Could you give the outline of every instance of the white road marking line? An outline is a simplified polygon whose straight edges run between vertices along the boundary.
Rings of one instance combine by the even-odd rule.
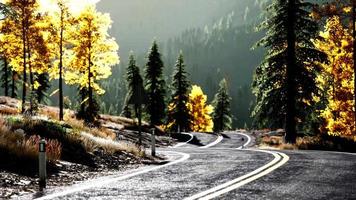
[[[176,148],[184,145],[188,143],[192,140],[193,140],[193,136],[194,137],[191,133],[184,133],[182,132],[181,134],[189,135],[191,137],[188,141],[179,143],[172,147],[175,148]]]
[[[263,166],[249,173],[230,181],[210,189],[197,194],[185,199],[186,200],[191,200],[200,199],[205,200],[214,198],[231,191],[236,189],[261,177],[266,175],[285,164],[289,159],[289,158],[286,154],[282,153],[262,150],[245,150],[247,151],[251,151],[262,152],[274,155],[274,159],[270,162]]]
[[[242,135],[248,138],[247,142],[240,147],[236,148],[238,149],[242,149],[251,143],[251,137],[249,135],[242,133],[236,133]]]
[[[178,154],[182,156],[180,159],[170,162],[166,164],[146,169],[121,176],[117,177],[113,177],[113,178],[100,181],[96,181],[94,180],[89,183],[83,184],[79,184],[73,188],[72,187],[74,186],[65,187],[63,191],[57,193],[49,194],[49,195],[38,198],[36,199],[41,200],[50,199],[63,196],[77,192],[96,187],[98,187],[109,184],[113,182],[114,182],[126,179],[139,175],[146,173],[176,164],[184,161],[188,159],[189,159],[190,155],[185,153],[170,151],[164,151],[164,153],[169,153]]]
[[[214,146],[219,143],[223,140],[223,136],[219,135],[217,139],[213,142],[204,146],[198,148],[208,148]]]

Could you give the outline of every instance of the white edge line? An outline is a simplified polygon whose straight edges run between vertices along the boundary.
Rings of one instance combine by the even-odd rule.
[[[214,146],[219,143],[223,140],[223,136],[219,135],[217,139],[213,142],[204,146],[198,148],[208,148]]]
[[[95,187],[106,185],[113,182],[122,180],[126,179],[142,174],[162,168],[182,162],[188,159],[189,159],[190,155],[185,153],[170,151],[165,151],[165,153],[171,153],[178,154],[182,156],[180,159],[170,162],[166,164],[146,169],[129,174],[128,174],[114,178],[105,180],[99,182],[97,181],[92,182],[92,183],[81,186],[80,187],[80,183],[76,188],[72,189],[71,190],[69,185],[69,187],[65,187],[63,191],[56,193],[50,194],[36,199],[41,200],[50,199],[70,194],[88,189]]]
[[[251,137],[249,135],[242,133],[235,133],[238,134],[242,135],[248,138],[247,142],[240,147],[236,148],[239,149],[243,149],[244,148],[251,143]]]
[[[192,140],[193,140],[194,136],[190,133],[184,133],[182,132],[181,134],[189,135],[191,137],[188,141],[179,143],[172,147],[172,148],[176,148],[184,145],[188,143]]]

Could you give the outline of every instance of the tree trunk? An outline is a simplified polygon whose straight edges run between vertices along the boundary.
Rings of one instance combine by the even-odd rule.
[[[17,77],[17,73],[14,71],[12,71],[12,76],[11,91],[11,96],[12,98],[16,98],[16,90],[15,92],[16,88],[16,82],[15,78]]]
[[[288,13],[287,36],[287,71],[286,75],[287,81],[287,87],[286,120],[286,134],[285,138],[286,142],[294,144],[296,141],[296,118],[295,120],[296,114],[296,85],[295,81],[296,65],[296,50],[295,45],[296,41],[295,28],[296,19],[295,0],[288,0]]]
[[[22,22],[22,33],[23,51],[23,77],[22,100],[22,108],[21,112],[24,113],[25,111],[26,92],[27,75],[26,72],[26,26],[25,19],[23,19]]]
[[[91,82],[92,78],[91,65],[92,65],[91,60],[91,47],[92,43],[91,42],[92,36],[90,31],[89,36],[89,44],[88,49],[89,53],[88,58],[88,83],[89,81],[88,87],[89,103],[89,113],[90,111],[92,115],[93,113],[93,94]],[[89,29],[91,32],[91,23],[89,23]]]
[[[63,84],[62,75],[63,71],[63,27],[63,9],[61,12],[61,19],[60,42],[60,54],[59,71],[59,120],[62,121],[63,119]]]
[[[354,74],[354,122],[355,120],[354,129],[353,131],[355,135],[356,132],[356,69],[355,65],[356,61],[356,44],[355,40],[356,36],[355,25],[355,19],[356,15],[355,6],[356,2],[355,0],[351,0],[352,6],[352,25],[353,43],[353,56]]]
[[[136,116],[138,119],[138,127],[139,139],[138,143],[140,147],[142,144],[142,132],[141,134],[142,121],[141,117],[142,111],[141,104],[135,104],[135,108]]]
[[[27,37],[27,49],[28,63],[30,79],[31,90],[30,97],[30,112],[32,116],[33,112],[33,108],[34,94],[34,79],[32,69],[31,62],[30,58],[31,60],[30,44],[28,36]]]
[[[4,71],[5,69],[4,76],[5,81],[4,84],[5,96],[8,96],[9,94],[9,88],[8,83],[9,77],[8,70],[9,72],[8,67],[8,63],[6,58],[4,58]]]

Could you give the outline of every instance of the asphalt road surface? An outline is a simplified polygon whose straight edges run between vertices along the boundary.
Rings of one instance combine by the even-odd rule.
[[[75,185],[48,191],[39,199],[179,199],[286,199],[356,199],[356,154],[351,154],[315,151],[270,151],[251,148],[254,144],[254,139],[243,133],[229,132],[219,136],[210,134],[196,133],[188,134],[192,137],[186,142],[182,142],[172,148],[158,149],[159,153],[167,155],[171,161],[165,165],[149,166],[119,174],[88,181]]]

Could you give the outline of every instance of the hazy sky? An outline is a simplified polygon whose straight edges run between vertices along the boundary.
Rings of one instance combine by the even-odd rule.
[[[232,11],[232,5],[236,4],[236,0],[101,0],[98,4],[98,10],[105,12],[109,12],[113,21],[112,35],[115,36],[120,46],[120,54],[127,56],[128,52],[131,50],[141,53],[148,49],[154,37],[155,38],[160,41],[164,41],[174,36],[180,35],[180,33],[188,28],[197,27],[201,27],[207,24],[211,24],[214,20],[231,11]]]

